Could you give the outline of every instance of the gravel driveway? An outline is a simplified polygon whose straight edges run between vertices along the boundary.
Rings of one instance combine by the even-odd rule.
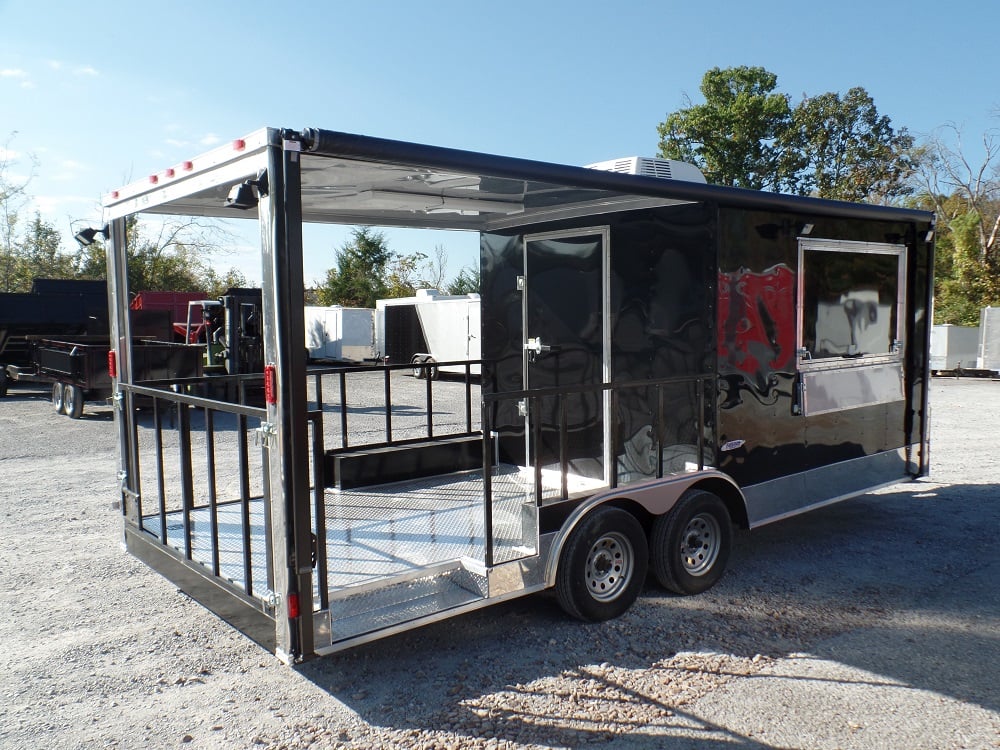
[[[738,532],[728,574],[712,591],[694,598],[671,597],[650,583],[640,601],[623,618],[594,626],[566,620],[550,595],[527,597],[289,669],[122,551],[116,497],[116,444],[110,409],[91,406],[78,422],[55,414],[42,390],[13,389],[0,403],[0,748],[307,747],[506,748],[510,747],[731,748],[1000,748],[1000,555],[996,544],[1000,523],[1000,381],[935,380],[933,387],[933,478],[898,486],[752,532]]]

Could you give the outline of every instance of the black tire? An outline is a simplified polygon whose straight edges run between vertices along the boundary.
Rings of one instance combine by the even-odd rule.
[[[54,408],[57,414],[64,414],[64,389],[62,383],[57,382],[53,384],[51,400]]]
[[[436,362],[433,357],[428,357],[425,361],[425,377],[433,381],[439,379],[439,369],[436,365]]]
[[[707,491],[691,490],[684,494],[670,512],[655,519],[651,533],[650,543],[651,563],[655,577],[663,587],[678,594],[689,595],[700,593],[710,588],[722,577],[729,559],[732,535],[731,520],[727,507],[719,497]]]
[[[418,379],[422,379],[425,377],[426,371],[422,364],[424,360],[420,357],[414,357],[411,362],[412,366],[411,372],[413,377]]]
[[[63,394],[63,409],[65,414],[73,419],[78,419],[82,416],[84,407],[84,394],[82,389],[73,385],[66,385]]]
[[[644,530],[636,518],[626,511],[611,506],[601,506],[588,513],[571,532],[561,552],[556,577],[556,593],[559,604],[569,615],[585,621],[598,622],[614,618],[628,610],[640,593],[648,570],[648,547]]]

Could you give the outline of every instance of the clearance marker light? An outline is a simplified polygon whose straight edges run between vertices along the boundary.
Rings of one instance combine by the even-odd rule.
[[[185,171],[189,171],[193,170],[193,162],[191,161],[184,161],[182,164],[182,169]]]
[[[107,356],[107,365],[108,373],[111,378],[117,377],[117,367],[116,352],[113,350],[109,350]]]
[[[245,139],[238,139],[233,142],[233,149],[239,151],[245,150],[246,144]]]
[[[153,174],[149,176],[149,182],[152,184],[157,184],[159,180],[158,176],[154,174]]]
[[[287,602],[288,618],[293,619],[298,618],[300,614],[299,597],[297,593],[290,593],[287,597]]]
[[[175,172],[174,168],[168,168],[165,173],[167,177],[171,178],[175,176]]]
[[[264,369],[264,378],[265,400],[267,404],[274,405],[277,403],[276,369],[274,364],[267,364]]]

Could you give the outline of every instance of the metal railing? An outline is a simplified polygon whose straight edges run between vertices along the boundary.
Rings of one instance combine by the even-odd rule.
[[[268,462],[261,444],[259,462],[251,460],[251,444],[259,433],[257,428],[266,420],[266,409],[206,398],[187,392],[204,385],[219,386],[219,379],[212,377],[168,381],[146,381],[141,384],[119,383],[122,399],[132,414],[129,420],[131,457],[127,481],[135,502],[137,526],[188,563],[200,565],[238,594],[241,589],[247,599],[267,599],[273,589],[269,515]],[[230,376],[243,399],[246,386],[262,380],[257,376]],[[255,517],[262,514],[263,537],[254,542]],[[139,404],[149,408],[148,417],[135,411]],[[220,487],[220,477],[226,477],[226,488]],[[262,577],[259,555],[264,554]],[[207,521],[208,532],[201,531]]]
[[[354,448],[395,445],[413,439],[412,434],[408,437],[400,438],[395,428],[393,410],[393,373],[424,369],[429,369],[427,365],[400,364],[392,365],[337,366],[308,369],[307,378],[312,380],[312,397],[317,411],[322,412],[329,406],[324,399],[323,378],[334,377],[338,385],[334,409],[339,413],[337,434],[327,441],[327,445],[343,450]],[[357,406],[351,403],[348,381],[372,373],[380,374],[382,381],[382,399],[381,414],[383,421],[382,440],[356,443],[352,442],[351,415],[361,413]],[[474,433],[473,410],[473,367],[482,364],[478,361],[457,360],[433,363],[436,368],[452,367],[462,369],[462,374],[458,375],[464,385],[464,430],[444,432],[437,428],[434,419],[434,396],[436,380],[424,376],[423,403],[425,418],[419,437],[430,438]]]

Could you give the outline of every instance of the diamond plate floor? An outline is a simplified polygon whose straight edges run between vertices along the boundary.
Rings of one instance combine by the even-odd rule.
[[[485,555],[484,495],[482,472],[468,472],[385,485],[347,490],[325,489],[326,541],[329,593],[331,600],[381,581],[387,583],[433,566],[469,559],[482,562]],[[527,468],[505,465],[496,468],[492,476],[494,555],[496,563],[521,557],[535,545],[535,528],[523,526],[522,505],[533,504],[534,473]],[[243,521],[239,502],[221,504],[217,507],[220,576],[240,588],[246,590],[243,548]],[[255,597],[267,598],[266,546],[262,498],[250,499],[251,580]],[[192,559],[210,568],[212,564],[212,540],[209,508],[198,508],[191,512]],[[181,510],[166,514],[168,545],[183,554],[184,542]],[[544,471],[542,496],[549,498],[559,495],[559,473]],[[144,530],[159,537],[161,522],[157,514],[143,517]],[[592,481],[571,477],[570,492],[596,488]]]

